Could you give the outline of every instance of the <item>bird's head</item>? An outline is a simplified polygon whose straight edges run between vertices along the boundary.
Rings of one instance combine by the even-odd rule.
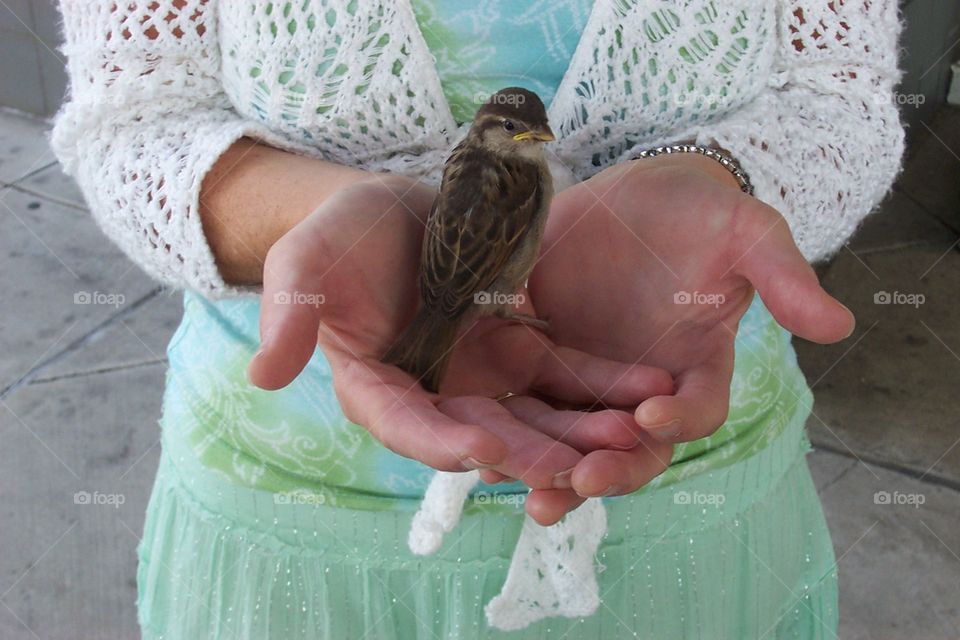
[[[543,143],[555,140],[555,136],[549,126],[545,106],[536,93],[520,87],[509,87],[497,92],[478,110],[472,125],[470,133],[480,144],[496,154],[525,157],[535,160],[543,155]]]

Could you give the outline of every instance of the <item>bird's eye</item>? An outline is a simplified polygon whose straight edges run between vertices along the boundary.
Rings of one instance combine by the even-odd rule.
[[[507,131],[512,131],[516,128],[513,122],[509,120],[504,120],[502,124],[503,124],[503,128]]]

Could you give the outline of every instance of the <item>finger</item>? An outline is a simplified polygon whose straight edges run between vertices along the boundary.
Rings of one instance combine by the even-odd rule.
[[[577,450],[542,433],[517,419],[501,404],[489,398],[473,397],[455,397],[442,400],[438,407],[443,413],[460,422],[480,425],[505,443],[509,453],[501,463],[495,466],[495,470],[510,477],[520,480],[532,488],[570,488],[569,476],[574,466],[581,460],[582,456]]]
[[[507,445],[498,436],[475,424],[458,420],[442,413],[433,403],[433,396],[425,391],[408,376],[389,366],[377,362],[355,361],[348,367],[341,366],[342,354],[334,354],[331,364],[334,374],[334,385],[344,413],[348,419],[367,428],[373,436],[389,449],[400,455],[420,461],[433,468],[445,471],[461,471],[495,466],[503,461],[508,454]]]
[[[492,469],[481,469],[479,474],[482,481],[488,484],[495,484],[508,481],[515,481],[515,479],[505,475]]]
[[[673,381],[668,372],[659,368],[638,364],[627,364],[591,355],[578,350],[560,346],[554,346],[548,349],[538,363],[532,386],[535,390],[560,399],[581,404],[592,404],[599,401],[611,406],[635,406],[648,397],[672,393]]]
[[[636,491],[668,468],[672,454],[672,446],[648,436],[638,446],[629,451],[598,450],[587,454],[574,471],[572,475],[572,485],[576,493],[584,497],[624,495]]]
[[[731,335],[717,335],[717,349],[699,364],[679,375],[677,379],[677,389],[675,395],[650,398],[639,405],[634,414],[636,422],[657,439],[667,442],[692,441],[711,434],[722,425],[728,415],[730,386],[734,362],[734,341]],[[713,330],[719,332],[727,330],[722,325]]]
[[[636,422],[633,415],[624,411],[608,410],[589,412],[570,410],[559,410],[540,400],[525,396],[516,396],[503,401],[502,404],[518,419],[554,439],[565,443],[582,452],[587,452],[600,448],[627,450],[638,445],[643,435],[643,431]]]
[[[530,491],[526,497],[525,508],[527,514],[542,526],[549,526],[558,522],[569,512],[580,506],[586,499],[578,495],[572,490],[540,489]]]
[[[315,291],[303,266],[307,262],[296,259],[296,250],[285,250],[286,246],[281,239],[269,253],[264,268],[263,294],[261,299],[260,322],[261,346],[248,366],[247,375],[250,382],[261,388],[271,390],[282,388],[291,382],[304,368],[316,349],[321,312],[322,292]]]
[[[755,200],[751,200],[749,219],[741,224],[742,232],[737,234],[739,258],[733,270],[750,281],[775,319],[791,333],[818,343],[834,343],[847,337],[853,332],[855,321],[852,312],[831,296],[821,287],[814,271],[798,249],[786,221],[777,211]]]

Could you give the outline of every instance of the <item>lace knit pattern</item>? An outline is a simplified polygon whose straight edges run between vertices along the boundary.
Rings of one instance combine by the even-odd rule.
[[[153,277],[173,286],[193,288],[210,297],[238,294],[221,279],[199,223],[198,198],[203,177],[222,152],[241,136],[255,137],[275,146],[369,169],[406,173],[436,183],[446,155],[462,135],[444,98],[435,65],[407,0],[309,0],[305,2],[242,2],[238,0],[173,0],[119,5],[110,0],[62,0],[71,96],[56,121],[52,145],[67,171],[76,178],[102,229]],[[757,196],[784,213],[806,258],[821,259],[838,249],[887,191],[899,168],[904,136],[892,96],[897,79],[898,12],[893,0],[820,0],[714,1],[598,0],[548,115],[560,137],[552,150],[579,180],[630,156],[632,148],[690,139],[718,144],[738,158],[755,183]]]

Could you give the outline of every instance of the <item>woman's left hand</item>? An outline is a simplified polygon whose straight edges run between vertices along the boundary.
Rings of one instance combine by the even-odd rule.
[[[618,165],[558,194],[553,203],[540,260],[529,281],[531,294],[539,313],[550,320],[550,336],[558,343],[619,361],[640,362],[666,369],[676,377],[675,394],[645,399],[634,412],[637,423],[659,442],[673,443],[698,439],[713,433],[727,418],[737,325],[757,291],[776,320],[792,333],[819,343],[833,343],[850,335],[854,325],[853,314],[821,288],[814,272],[797,248],[785,220],[776,210],[741,192],[731,174],[714,160],[691,154],[656,157]],[[668,466],[670,458],[642,444],[631,450],[594,449],[579,462],[572,475],[573,491],[537,490],[529,495],[527,507],[542,522],[558,519],[581,502],[583,496],[628,494]]]

